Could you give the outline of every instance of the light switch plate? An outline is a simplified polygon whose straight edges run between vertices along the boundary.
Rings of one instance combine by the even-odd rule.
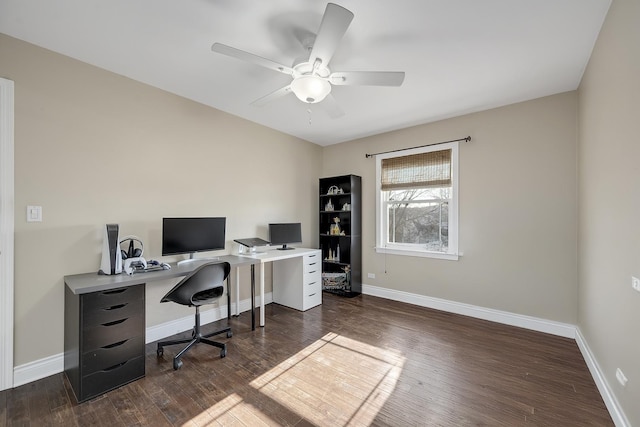
[[[42,207],[40,206],[27,206],[27,222],[42,222]]]

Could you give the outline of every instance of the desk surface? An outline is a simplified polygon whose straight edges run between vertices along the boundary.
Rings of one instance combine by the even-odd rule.
[[[171,263],[171,270],[166,270],[129,274],[124,273],[116,275],[101,275],[97,273],[87,273],[65,276],[64,281],[67,287],[75,294],[82,294],[113,289],[121,287],[153,281],[185,276],[204,263],[215,261],[228,262],[234,267],[258,264],[302,256],[318,251],[318,249],[298,248],[287,250],[279,250],[275,248],[267,248],[263,252],[234,255],[227,255],[216,257],[218,259],[205,258],[179,264]]]
[[[280,250],[276,248],[270,247],[261,252],[246,253],[236,255],[239,257],[256,260],[262,263],[275,261],[298,257],[314,253],[319,251],[319,249],[299,248],[294,248],[286,250]]]
[[[232,255],[227,255],[209,259],[204,258],[200,260],[196,259],[189,262],[179,264],[171,263],[171,270],[165,270],[140,273],[135,273],[131,275],[124,273],[116,275],[100,275],[96,272],[65,276],[64,281],[67,287],[75,294],[82,294],[113,289],[125,286],[178,277],[186,276],[202,264],[210,262],[228,262],[233,267],[248,265],[253,265],[259,263],[260,257],[248,257]]]

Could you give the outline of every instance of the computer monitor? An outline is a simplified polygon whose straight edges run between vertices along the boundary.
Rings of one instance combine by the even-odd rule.
[[[162,233],[162,256],[182,254],[189,254],[191,260],[196,252],[223,250],[225,247],[225,239],[226,217],[176,217],[172,218],[163,218]]]
[[[278,245],[282,244],[283,246],[277,249],[282,250],[295,249],[287,246],[287,244],[292,243],[298,243],[302,242],[301,233],[301,223],[269,223],[269,240],[272,245]]]

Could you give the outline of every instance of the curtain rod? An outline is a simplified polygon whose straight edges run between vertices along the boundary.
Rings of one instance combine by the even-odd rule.
[[[365,154],[366,158],[369,158],[377,155],[391,153],[395,152],[404,151],[417,148],[421,148],[429,146],[444,144],[454,142],[470,142],[472,137],[468,136],[464,138],[447,141],[437,142],[438,143],[427,144],[419,146],[400,149],[370,154]]]

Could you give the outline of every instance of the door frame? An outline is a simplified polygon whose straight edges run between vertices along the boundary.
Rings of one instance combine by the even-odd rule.
[[[8,389],[13,387],[14,375],[13,357],[14,347],[14,211],[15,206],[14,191],[14,82],[0,77],[0,390]]]

